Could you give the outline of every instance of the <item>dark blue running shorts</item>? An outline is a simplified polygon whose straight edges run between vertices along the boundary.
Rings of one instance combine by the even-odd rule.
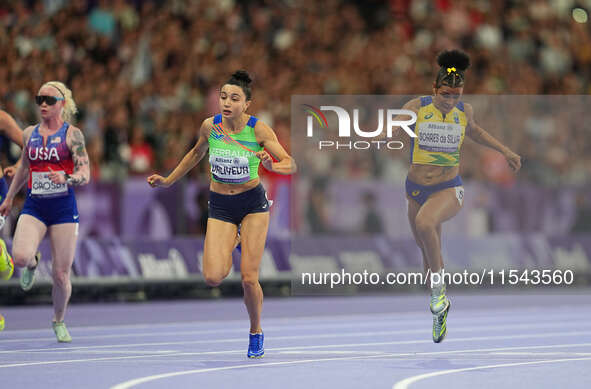
[[[270,205],[265,189],[261,184],[251,189],[241,193],[233,195],[228,195],[210,191],[210,196],[208,209],[209,213],[209,217],[239,225],[245,216],[252,213],[268,212]]]
[[[27,214],[32,216],[43,222],[48,227],[55,224],[70,223],[79,223],[79,216],[74,192],[72,188],[68,188],[68,192],[66,196],[52,197],[46,197],[32,196],[29,189],[21,214]]]
[[[461,187],[463,184],[460,176],[458,174],[454,179],[437,184],[428,186],[425,186],[417,184],[412,181],[407,177],[406,182],[406,192],[409,197],[416,201],[422,206],[426,202],[430,195],[444,189],[456,187]],[[463,189],[460,189],[457,194],[458,199],[461,205],[463,198]]]

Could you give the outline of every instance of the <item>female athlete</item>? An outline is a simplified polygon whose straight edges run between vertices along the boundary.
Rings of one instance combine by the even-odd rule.
[[[199,130],[197,142],[168,177],[153,175],[146,180],[153,187],[168,187],[173,184],[199,163],[209,149],[209,161],[211,168],[209,211],[205,241],[202,273],[208,285],[217,287],[230,272],[232,265],[232,251],[235,246],[239,225],[241,232],[241,273],[245,304],[250,318],[250,335],[247,356],[251,358],[260,358],[264,355],[263,334],[260,323],[263,295],[258,279],[259,269],[265,244],[269,221],[269,201],[258,177],[259,162],[267,169],[280,174],[293,174],[296,170],[295,163],[278,141],[274,131],[267,125],[246,112],[251,102],[251,79],[246,71],[236,71],[222,87],[219,96],[219,104],[221,113],[204,120]],[[275,157],[276,163],[269,154]]]
[[[17,169],[5,199],[0,206],[0,214],[4,216],[10,211],[15,195],[28,180],[27,196],[17,224],[12,250],[15,265],[24,268],[21,275],[21,286],[25,291],[32,288],[39,257],[35,254],[43,237],[48,231],[51,243],[53,288],[52,293],[54,312],[52,324],[58,342],[72,342],[64,321],[65,312],[71,293],[70,272],[74,257],[78,232],[79,218],[73,186],[88,184],[90,176],[89,162],[82,131],[69,123],[76,112],[76,106],[70,90],[61,82],[51,81],[41,87],[36,97],[36,102],[40,109],[41,123],[26,128],[23,133],[23,142],[25,146]]]
[[[521,166],[521,157],[494,138],[475,122],[471,105],[461,101],[465,79],[465,71],[469,66],[470,61],[468,55],[458,50],[440,52],[437,59],[440,67],[433,85],[433,95],[417,98],[408,102],[403,108],[414,111],[418,117],[414,127],[415,137],[411,137],[411,163],[406,182],[406,191],[408,202],[408,215],[410,226],[417,244],[422,252],[425,271],[431,275],[430,283],[431,289],[430,309],[433,315],[433,342],[438,343],[444,339],[447,333],[446,319],[451,304],[446,295],[446,289],[443,277],[444,267],[441,251],[441,224],[455,216],[460,210],[463,203],[464,189],[459,173],[460,151],[465,135],[476,142],[502,153],[513,170],[517,172]]]

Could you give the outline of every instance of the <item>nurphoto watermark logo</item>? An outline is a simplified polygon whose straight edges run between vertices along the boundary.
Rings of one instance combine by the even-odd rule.
[[[367,131],[360,127],[360,111],[358,107],[349,110],[337,105],[322,105],[318,107],[306,104],[302,104],[303,111],[307,113],[306,124],[306,136],[310,138],[315,137],[314,126],[324,130],[329,127],[325,112],[331,112],[336,114],[338,122],[338,140],[330,139],[318,139],[318,150],[401,150],[404,146],[403,142],[396,140],[391,140],[395,128],[400,128],[412,138],[418,137],[411,127],[417,122],[417,114],[411,110],[399,109],[377,109],[377,129]],[[353,135],[368,140],[352,140]],[[323,131],[322,136],[327,132]]]

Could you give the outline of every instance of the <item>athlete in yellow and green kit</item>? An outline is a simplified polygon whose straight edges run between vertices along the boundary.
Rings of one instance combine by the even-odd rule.
[[[412,99],[403,108],[416,112],[417,120],[413,127],[415,137],[411,137],[410,167],[406,182],[406,193],[408,201],[408,215],[410,226],[417,244],[422,252],[424,269],[427,274],[431,275],[431,288],[430,309],[433,315],[433,342],[438,343],[444,339],[447,333],[447,316],[451,303],[446,294],[446,287],[442,276],[444,267],[441,251],[441,225],[459,212],[463,204],[464,192],[462,181],[459,175],[460,151],[466,135],[478,143],[491,148],[503,154],[511,168],[516,172],[521,168],[521,160],[519,156],[489,134],[475,122],[471,105],[461,101],[465,78],[465,72],[470,62],[468,55],[458,50],[440,52],[437,60],[440,67],[433,85],[433,95]],[[396,119],[406,120],[405,116]]]

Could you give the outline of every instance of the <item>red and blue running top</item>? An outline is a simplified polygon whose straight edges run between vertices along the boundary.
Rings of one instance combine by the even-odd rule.
[[[56,133],[48,136],[46,140],[39,134],[39,124],[35,127],[26,146],[25,151],[30,163],[28,187],[32,194],[37,195],[58,195],[67,193],[67,184],[54,184],[47,178],[47,174],[52,170],[56,172],[62,172],[66,174],[72,174],[74,169],[74,164],[71,153],[66,143],[66,139],[69,123],[65,122]]]

